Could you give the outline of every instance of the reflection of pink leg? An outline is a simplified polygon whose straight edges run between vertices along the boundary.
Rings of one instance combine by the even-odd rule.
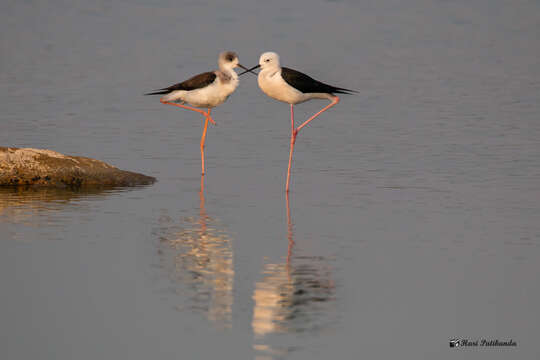
[[[208,217],[205,210],[204,186],[204,175],[201,175],[201,185],[199,194],[200,198],[200,215],[199,222],[201,227],[200,230],[200,235],[201,237],[206,234],[207,227],[206,225],[206,221]]]
[[[205,172],[205,168],[204,149],[205,145],[206,135],[208,124],[208,122],[210,118],[210,110],[212,109],[208,109],[208,116],[205,118],[205,122],[200,144],[201,154],[201,162],[202,176],[204,176]]]
[[[199,192],[201,203],[201,209],[205,208],[204,207],[204,177],[205,176],[201,175],[200,188],[200,192]]]
[[[182,108],[194,111],[199,113],[206,117],[208,117],[211,123],[215,125],[217,125],[216,124],[212,118],[210,116],[210,111],[207,113],[202,110],[184,105],[176,103],[168,102],[161,99],[160,102],[164,104],[181,107]]]
[[[325,107],[311,117],[295,129],[294,126],[294,119],[293,104],[290,105],[291,109],[291,133],[289,161],[287,177],[286,190],[287,194],[289,192],[290,172],[291,174],[292,159],[295,141],[298,134],[300,130],[315,118],[327,110],[336,105],[340,100],[338,96],[334,96],[333,101]]]
[[[294,244],[293,233],[293,227],[291,217],[289,201],[289,194],[287,191],[286,195],[286,199],[287,219],[287,232],[288,242],[287,263],[287,267],[289,270],[291,260],[293,247],[295,243]]]

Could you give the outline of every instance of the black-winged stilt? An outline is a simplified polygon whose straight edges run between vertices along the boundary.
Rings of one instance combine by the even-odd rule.
[[[289,193],[289,187],[293,150],[297,135],[299,131],[315,118],[336,104],[340,101],[339,97],[333,94],[351,94],[357,91],[331,86],[318,81],[298,71],[288,68],[280,66],[279,55],[274,52],[265,52],[260,57],[258,65],[239,74],[241,75],[260,67],[261,69],[258,75],[258,84],[262,91],[271,98],[290,104],[291,118],[291,133],[289,163],[287,175],[286,192]],[[327,99],[332,102],[312,116],[295,129],[294,124],[294,113],[293,106],[312,99]]]
[[[205,122],[200,144],[201,154],[201,163],[202,175],[205,175],[204,154],[204,150],[208,121],[215,123],[210,114],[212,108],[221,104],[234,92],[238,85],[238,76],[233,69],[238,66],[247,71],[250,71],[240,64],[236,53],[231,51],[225,51],[219,54],[218,62],[219,70],[198,74],[183,82],[145,94],[146,95],[165,95],[160,99],[160,103],[176,106],[197,112],[201,114],[205,117]],[[207,108],[207,112],[202,110],[196,108]],[[183,105],[186,103],[195,107]]]

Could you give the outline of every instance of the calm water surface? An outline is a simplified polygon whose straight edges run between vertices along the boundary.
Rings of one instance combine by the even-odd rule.
[[[138,188],[77,191],[0,189],[0,345],[4,359],[420,359],[531,359],[539,356],[540,164],[540,46],[538,40],[540,3],[532,1],[313,1],[257,3],[241,0],[216,4],[198,1],[30,1],[4,1],[0,5],[0,146],[33,147],[102,159],[119,167],[158,177],[156,185]],[[289,107],[262,95],[252,75],[242,76],[238,91],[212,113],[219,126],[209,128],[207,143],[207,177],[201,194],[199,145],[202,123],[198,114],[163,106],[143,93],[216,67],[217,53],[226,49],[237,51],[244,66],[255,66],[262,51],[280,52],[283,64],[305,72],[322,81],[360,91],[314,121],[297,139],[290,200],[283,194],[289,143]],[[517,348],[449,349],[449,338],[516,340]],[[295,107],[298,122],[320,109],[326,103],[314,101]]]

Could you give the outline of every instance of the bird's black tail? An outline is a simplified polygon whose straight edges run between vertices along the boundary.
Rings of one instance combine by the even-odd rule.
[[[168,89],[160,89],[149,93],[143,94],[146,95],[161,95],[170,93],[170,90]]]
[[[342,94],[346,94],[351,95],[359,92],[355,90],[344,89],[346,88],[339,88],[335,87],[332,89],[332,93]]]

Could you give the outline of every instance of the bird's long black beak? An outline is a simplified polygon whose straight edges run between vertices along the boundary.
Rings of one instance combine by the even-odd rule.
[[[245,73],[250,72],[255,75],[259,75],[251,70],[255,69],[254,68],[250,69],[248,69],[242,65],[240,64],[238,64],[238,68],[239,67],[245,70],[245,71],[239,74],[239,76]]]
[[[245,69],[245,71],[239,74],[239,76],[248,72],[253,73],[253,74],[258,75],[257,73],[253,72],[253,70],[259,68],[260,66],[261,65],[257,65],[249,69],[245,68],[242,66],[243,69]]]

